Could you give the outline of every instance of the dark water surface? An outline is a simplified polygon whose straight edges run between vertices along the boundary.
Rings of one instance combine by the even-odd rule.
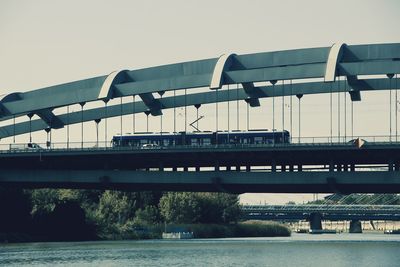
[[[0,266],[140,266],[280,266],[396,266],[400,266],[400,235],[366,234],[349,234],[323,235],[293,234],[293,237],[277,238],[201,239],[168,241],[164,240],[130,241],[67,242],[55,243],[0,244]]]

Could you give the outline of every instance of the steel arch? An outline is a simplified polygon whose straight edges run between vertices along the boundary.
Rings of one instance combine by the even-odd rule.
[[[220,102],[231,100],[246,100],[253,106],[259,105],[258,98],[302,94],[319,94],[337,92],[338,86],[331,86],[333,82],[343,89],[345,83],[353,101],[360,100],[360,91],[392,89],[388,78],[359,79],[359,75],[387,75],[400,73],[400,43],[386,44],[347,45],[340,43],[329,47],[311,48],[241,55],[229,54],[216,58],[186,62],[135,70],[116,71],[111,74],[30,91],[25,93],[12,93],[0,98],[0,121],[27,115],[37,114],[41,119],[25,122],[0,127],[0,138],[51,128],[61,128],[67,125],[81,122],[81,112],[58,115],[53,114],[53,109],[74,104],[95,101],[107,101],[113,98],[136,95],[142,99],[136,103],[135,113],[150,111],[152,115],[161,115],[163,109],[190,105]],[[179,95],[175,100],[171,97],[157,98],[152,94],[159,92],[207,87],[218,91],[223,85],[240,84],[239,98],[221,90],[217,99],[212,92],[197,93],[190,89],[186,99]],[[103,107],[83,111],[83,122],[122,115],[120,105],[107,106],[107,113]],[[283,91],[281,85],[275,85],[275,94],[271,94],[272,86],[254,86],[255,82],[282,80],[301,80],[315,77],[315,81],[293,83],[293,89]],[[123,114],[133,114],[132,104],[123,104]],[[336,81],[336,77],[347,76],[346,81]]]

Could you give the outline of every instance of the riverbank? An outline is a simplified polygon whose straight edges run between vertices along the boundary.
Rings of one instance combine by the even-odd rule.
[[[162,239],[162,232],[192,232],[194,238],[220,238],[243,237],[285,237],[291,235],[291,230],[286,225],[274,222],[250,221],[233,224],[163,224],[143,226],[134,227],[129,231],[125,231],[123,235],[111,234],[100,236],[100,239],[105,240],[118,240],[141,239]]]
[[[194,238],[221,238],[244,237],[286,237],[291,235],[291,230],[285,225],[273,222],[248,221],[235,224],[166,224],[168,225],[163,224],[144,226],[137,226],[127,231],[125,231],[123,235],[115,233],[99,236],[90,240],[128,240],[151,239],[162,239],[162,232],[192,232]],[[13,243],[36,242],[61,241],[70,241],[72,240],[56,239],[44,236],[39,236],[23,233],[0,233],[0,243]],[[86,237],[84,240],[88,240]]]

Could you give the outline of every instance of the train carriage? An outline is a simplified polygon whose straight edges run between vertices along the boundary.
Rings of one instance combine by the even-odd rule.
[[[136,147],[141,148],[179,146],[201,146],[216,145],[220,144],[225,145],[244,145],[251,144],[255,145],[260,144],[282,144],[290,142],[290,135],[288,131],[279,131],[253,130],[251,131],[235,131],[227,132],[223,131],[215,132],[190,132],[168,133],[137,133],[133,135],[118,135],[113,137],[112,144],[115,147]]]

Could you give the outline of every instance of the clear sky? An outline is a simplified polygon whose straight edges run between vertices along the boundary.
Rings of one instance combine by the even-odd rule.
[[[208,1],[178,0],[164,1],[67,1],[45,0],[29,1],[1,0],[0,8],[0,95],[18,91],[22,92],[57,84],[106,74],[119,69],[133,69],[179,62],[216,57],[228,52],[241,54],[309,47],[329,46],[338,41],[343,41],[349,44],[380,43],[400,42],[400,1],[395,0],[325,1],[320,0],[292,1]],[[363,95],[363,102],[355,104],[356,118],[355,131],[357,135],[367,135],[388,134],[387,97],[385,93]],[[328,135],[327,97],[310,96],[304,99],[304,117],[302,127],[305,136]],[[303,195],[260,195],[248,194],[243,198],[244,202],[284,202],[294,199],[301,202]],[[266,116],[260,110],[252,111],[251,127],[263,127]],[[211,115],[204,111],[207,121],[202,125],[211,125]],[[151,118],[151,127],[158,126],[158,118]],[[145,121],[142,115],[139,127],[145,128]],[[370,122],[379,125],[371,131]],[[319,121],[320,127],[315,127],[315,121]],[[222,106],[222,113],[226,112],[226,106]],[[42,132],[37,138],[43,138]],[[120,131],[116,130],[109,136]],[[264,104],[270,104],[265,99]]]

